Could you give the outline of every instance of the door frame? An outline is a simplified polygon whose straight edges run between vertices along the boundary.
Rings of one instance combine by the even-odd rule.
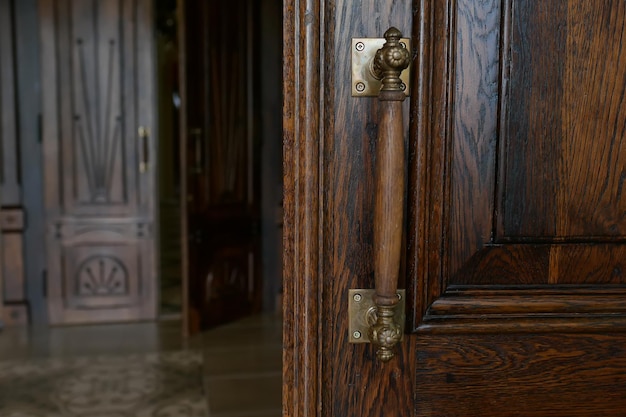
[[[283,173],[284,177],[283,320],[283,415],[293,417],[308,417],[320,415],[322,402],[321,369],[320,359],[322,354],[323,335],[319,325],[322,319],[322,243],[324,239],[322,223],[323,191],[323,172],[320,168],[325,125],[324,120],[324,95],[325,91],[323,65],[324,2],[301,0],[285,0],[283,11],[284,27],[283,72]]]

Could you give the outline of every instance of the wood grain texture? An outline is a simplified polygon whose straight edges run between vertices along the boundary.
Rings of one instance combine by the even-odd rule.
[[[465,260],[491,239],[495,178],[498,114],[499,80],[500,75],[499,48],[501,20],[500,1],[495,0],[478,2],[471,0],[456,1],[456,29],[454,65],[454,128],[448,156],[449,218],[448,234],[457,237],[449,242],[447,273],[452,274],[462,265]]]
[[[372,254],[374,169],[377,123],[375,99],[355,99],[351,98],[349,50],[352,37],[380,37],[392,24],[408,34],[410,27],[411,5],[391,1],[335,2],[289,1],[284,8],[286,44],[285,49],[284,165],[285,179],[285,355],[284,364],[285,380],[284,409],[286,415],[381,415],[384,409],[409,409],[412,403],[411,384],[413,376],[409,349],[401,348],[394,362],[386,365],[377,364],[370,346],[348,345],[347,300],[348,288],[373,288],[373,259]]]
[[[413,92],[410,99],[411,105],[410,135],[408,157],[407,216],[407,267],[408,321],[415,327],[430,304],[439,297],[444,286],[441,257],[444,236],[438,225],[443,224],[446,209],[445,178],[443,174],[447,156],[447,140],[451,133],[450,117],[447,110],[452,96],[449,83],[443,83],[439,81],[442,74],[449,74],[451,65],[450,55],[451,51],[450,39],[452,35],[451,20],[451,5],[447,2],[433,3],[422,1],[416,6],[412,36],[417,39],[413,78]]]
[[[626,80],[621,69],[626,63],[626,48],[621,40],[626,32],[624,3],[608,0],[592,5],[580,1],[558,2],[539,2],[517,1],[512,23],[511,50],[510,96],[506,101],[508,130],[505,139],[507,151],[503,209],[503,236],[540,237],[545,236],[575,239],[594,239],[623,236],[626,223],[626,198],[623,192],[626,152],[625,138],[626,126],[625,100]]]
[[[321,345],[326,338],[321,331],[322,312],[321,301],[322,259],[320,255],[324,233],[320,228],[322,196],[320,163],[321,159],[320,150],[324,141],[319,139],[325,130],[321,93],[326,91],[322,77],[325,65],[319,54],[323,49],[324,10],[319,3],[311,0],[290,0],[284,2],[283,92],[283,159],[284,185],[283,318],[283,415],[287,417],[308,417],[321,416],[322,381],[321,372],[323,364]]]
[[[626,403],[624,392],[626,388],[626,335],[596,334],[567,335],[563,334],[537,335],[496,334],[492,335],[425,336],[420,337],[416,345],[417,353],[416,403],[417,415],[432,417],[512,416],[521,417],[566,416],[570,417],[595,416],[623,416]]]
[[[558,189],[558,219],[556,232],[557,236],[584,237],[626,236],[626,191],[623,186],[626,181],[626,77],[624,71],[626,64],[626,45],[623,40],[626,35],[626,4],[620,1],[604,0],[592,5],[582,1],[569,1],[567,13],[567,54],[563,76],[562,143],[562,153],[558,159],[559,175],[561,185]]]
[[[405,125],[402,120],[403,115],[402,104],[405,98],[403,91],[397,92],[385,92],[387,98],[379,100],[379,118],[377,143],[374,216],[374,269],[376,294],[375,301],[377,305],[396,305],[398,301],[397,294],[401,257],[403,228],[404,224],[405,167],[406,163],[404,137]]]
[[[411,114],[409,208],[409,273],[415,302],[411,309],[418,333],[406,337],[392,363],[376,363],[371,346],[347,344],[347,289],[373,287],[373,199],[377,120],[376,105],[350,97],[349,54],[351,36],[379,36],[390,24],[407,31],[398,21],[410,13],[396,2],[290,2],[286,3],[285,164],[285,415],[330,416],[379,415],[452,416],[615,416],[623,414],[626,359],[624,332],[626,325],[620,239],[568,246],[563,242],[497,242],[496,232],[503,230],[501,211],[509,155],[518,159],[517,184],[524,189],[522,199],[535,200],[542,208],[509,206],[532,218],[532,230],[555,230],[559,168],[552,164],[560,142],[521,142],[524,158],[510,151],[503,139],[511,130],[504,125],[510,109],[520,121],[520,137],[542,133],[537,127],[524,125],[529,102],[542,102],[537,119],[551,138],[560,135],[561,121],[547,110],[563,105],[558,93],[564,87],[541,76],[554,57],[565,57],[565,38],[553,37],[568,4],[513,0],[505,2],[414,2],[414,12],[422,20],[413,27],[418,54]],[[523,61],[532,68],[513,84],[512,54],[528,54],[541,47],[549,49],[536,60]],[[543,180],[549,181],[547,197],[534,195]],[[562,78],[563,58],[555,64],[554,74]],[[530,175],[539,166],[541,175],[531,179]],[[523,49],[507,49],[517,41]]]
[[[322,331],[327,337],[323,342],[323,360],[322,379],[324,386],[322,401],[324,415],[356,415],[375,416],[384,415],[387,410],[407,410],[412,405],[412,358],[406,341],[398,350],[392,362],[382,364],[376,361],[374,347],[349,345],[347,300],[349,288],[374,288],[373,222],[375,179],[374,175],[376,140],[379,121],[377,99],[351,98],[350,67],[351,37],[381,37],[391,25],[407,35],[411,31],[412,11],[410,2],[382,1],[353,2],[340,0],[326,4],[325,46],[325,98],[323,165],[324,173],[322,190],[324,194],[323,217],[323,304]],[[406,101],[402,107],[407,121],[408,106]]]
[[[622,190],[624,163],[623,73],[610,63],[623,60],[622,45],[614,39],[624,31],[622,5],[607,1],[591,13],[581,1],[547,2],[513,0],[505,2],[460,2],[433,6],[430,26],[420,28],[435,39],[450,39],[450,51],[425,36],[422,52],[433,69],[423,93],[413,99],[413,138],[410,142],[408,269],[414,303],[410,308],[415,329],[430,305],[451,285],[621,285],[623,281],[623,238],[619,224],[625,216]],[[608,62],[595,57],[608,56]]]
[[[540,2],[520,0],[510,2],[511,24],[506,28],[508,44],[504,46],[507,57],[505,72],[507,89],[502,92],[504,134],[502,138],[500,160],[501,166],[500,212],[498,236],[554,236],[556,225],[556,200],[557,190],[560,185],[558,168],[555,158],[560,152],[563,133],[558,112],[562,105],[563,89],[563,63],[566,55],[565,28],[563,23],[567,10],[567,2]]]
[[[462,285],[552,285],[603,284],[626,284],[626,244],[580,244],[512,244],[487,246],[474,254],[450,281],[451,284]]]

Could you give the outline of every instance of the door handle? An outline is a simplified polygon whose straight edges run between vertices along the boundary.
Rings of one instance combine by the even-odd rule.
[[[402,338],[402,325],[396,317],[396,308],[401,297],[398,291],[398,282],[401,257],[404,207],[405,171],[406,162],[405,158],[404,129],[402,103],[406,97],[405,92],[406,87],[399,76],[409,66],[410,54],[406,44],[401,42],[402,34],[398,29],[392,27],[385,32],[385,44],[377,50],[369,65],[372,77],[381,80],[381,87],[378,93],[379,105],[379,116],[376,152],[374,226],[374,262],[375,288],[373,299],[374,306],[365,310],[367,315],[365,320],[369,325],[367,332],[370,340],[377,348],[376,356],[382,361],[389,361],[394,355],[394,347]],[[351,294],[351,300],[361,302],[362,295]]]
[[[140,158],[139,169],[140,173],[145,173],[149,168],[150,155],[149,142],[150,130],[143,126],[138,127],[138,135],[140,143],[140,151],[141,155]]]

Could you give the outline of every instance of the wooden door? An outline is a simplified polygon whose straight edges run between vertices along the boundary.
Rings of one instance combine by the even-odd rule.
[[[231,2],[184,0],[184,7],[182,76],[183,108],[181,164],[184,168],[185,222],[183,226],[187,254],[185,262],[188,275],[187,296],[187,328],[191,332],[225,323],[260,310],[262,297],[262,284],[260,274],[260,205],[259,146],[256,116],[258,108],[255,55],[257,17],[254,0],[238,0]]]
[[[624,274],[626,259],[626,42],[626,4],[622,1],[457,0],[453,1],[336,1],[331,4],[295,0],[286,2],[285,15],[285,302],[284,410],[287,416],[623,416],[626,409],[626,278]],[[376,100],[350,97],[350,41],[352,37],[379,37],[392,24],[413,38],[414,51],[411,98],[403,103],[407,114],[406,141],[409,154],[405,261],[400,265],[408,295],[408,333],[389,363],[378,363],[371,345],[348,344],[348,288],[373,288],[373,181],[378,117]]]
[[[40,5],[42,57],[43,135],[45,188],[47,269],[47,290],[50,322],[54,324],[150,319],[155,317],[156,270],[155,265],[155,156],[153,61],[152,2],[148,0],[117,1],[113,0],[41,0]]]

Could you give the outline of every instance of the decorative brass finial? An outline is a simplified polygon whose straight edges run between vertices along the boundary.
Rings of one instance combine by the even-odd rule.
[[[402,34],[396,27],[391,27],[385,32],[384,37],[386,41],[382,48],[377,51],[372,64],[372,72],[374,76],[382,81],[382,86],[381,91],[403,91],[403,85],[400,76],[401,72],[408,67],[410,60],[410,55],[405,45],[400,42]]]
[[[376,305],[375,313],[368,317],[370,322],[369,335],[370,341],[377,347],[376,354],[379,360],[383,362],[387,362],[395,356],[394,347],[402,339],[402,332],[399,324],[395,322],[394,318],[396,305]]]

